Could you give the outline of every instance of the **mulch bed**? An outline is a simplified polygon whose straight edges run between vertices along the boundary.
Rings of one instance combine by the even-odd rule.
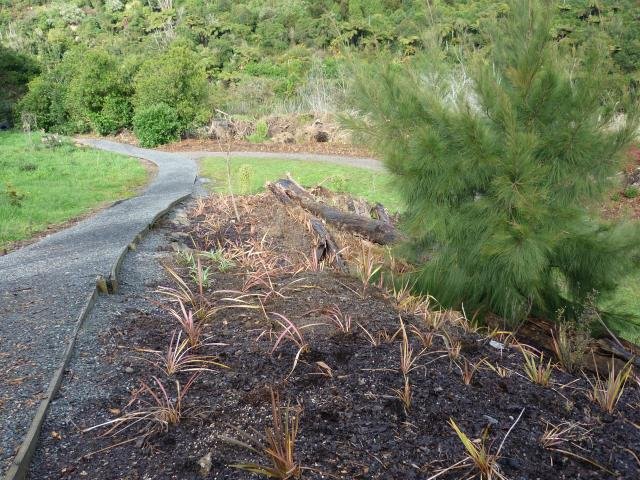
[[[248,433],[254,438],[272,424],[270,390],[278,391],[281,404],[290,403],[299,413],[299,432],[295,445],[295,458],[303,468],[302,478],[426,479],[464,459],[464,447],[448,422],[450,418],[473,440],[484,438],[494,454],[512,425],[497,462],[507,479],[637,479],[640,474],[640,389],[637,380],[630,380],[615,412],[608,414],[588,398],[588,381],[554,369],[550,388],[534,384],[523,375],[523,355],[513,346],[501,350],[451,313],[441,329],[430,331],[427,320],[435,317],[404,312],[387,292],[374,286],[364,287],[358,278],[326,268],[318,272],[310,267],[291,275],[294,265],[303,268],[313,240],[305,226],[265,194],[240,200],[240,222],[234,219],[226,199],[214,198],[194,205],[189,220],[173,227],[172,239],[182,238],[189,246],[207,250],[216,245],[253,245],[255,250],[268,250],[281,274],[273,276],[274,285],[282,294],[264,298],[264,310],[227,309],[217,314],[205,330],[211,342],[225,344],[202,347],[203,352],[214,356],[230,368],[201,373],[184,398],[185,416],[179,424],[115,448],[110,446],[135,437],[141,423],[118,436],[102,435],[106,428],[80,433],[80,429],[118,418],[131,398],[131,378],[125,373],[108,378],[112,394],[99,403],[78,401],[72,422],[56,425],[56,435],[43,433],[41,450],[56,453],[37,464],[31,478],[172,479],[242,479],[259,478],[230,465],[250,462],[270,465],[264,457],[228,441]],[[148,383],[155,374],[169,388],[171,383],[160,370],[143,361],[135,348],[165,350],[177,323],[163,310],[169,307],[168,300],[144,315],[134,309],[121,313],[116,336],[109,331],[95,340],[106,353],[100,360],[113,373],[129,367]],[[433,341],[408,375],[414,397],[407,411],[393,391],[405,385],[400,371],[400,319],[424,334],[433,333]],[[220,290],[242,290],[248,274],[241,261],[223,273],[211,262],[212,281],[206,296],[220,299]],[[299,326],[322,322],[326,324],[303,329],[308,347],[292,370],[299,349],[286,339],[272,352],[279,328],[272,313],[279,313]],[[561,451],[544,448],[539,439],[550,425],[570,425],[583,434],[558,446]],[[465,360],[471,365],[483,360],[508,371],[504,378],[484,365],[476,372],[470,385],[462,383],[461,366]],[[340,333],[320,308],[335,307],[353,322],[353,333]],[[448,480],[470,478],[472,470],[462,468],[449,471],[437,477]],[[448,356],[445,342],[459,342],[461,352],[457,360]],[[416,353],[424,349],[421,339],[410,332],[408,340]],[[157,285],[148,285],[148,296],[158,302]],[[269,289],[257,285],[246,292],[266,295]],[[180,373],[176,378],[185,386],[191,373]],[[374,345],[356,322],[365,327],[379,345]],[[175,266],[185,279],[190,276],[187,267]],[[91,380],[104,386],[106,380],[97,375]],[[136,401],[128,410],[133,411],[141,405]]]

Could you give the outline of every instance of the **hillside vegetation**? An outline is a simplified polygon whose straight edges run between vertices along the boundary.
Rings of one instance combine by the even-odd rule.
[[[0,115],[8,122],[12,119],[39,128],[62,133],[94,132],[108,134],[132,127],[147,145],[164,143],[205,124],[220,111],[253,117],[276,113],[322,113],[338,111],[351,76],[346,67],[359,58],[386,51],[394,61],[406,63],[425,50],[436,50],[439,61],[459,63],[471,50],[485,50],[489,43],[482,26],[509,11],[506,3],[498,1],[432,0],[427,2],[412,0],[219,0],[208,2],[192,0],[74,0],[68,1],[0,0],[0,82],[8,87],[2,94]],[[622,83],[636,83],[640,64],[640,6],[633,0],[602,1],[568,0],[558,3],[552,33],[559,43],[578,46],[586,37],[601,36],[615,59],[612,74]],[[16,100],[25,93],[29,79],[28,93],[16,106]]]

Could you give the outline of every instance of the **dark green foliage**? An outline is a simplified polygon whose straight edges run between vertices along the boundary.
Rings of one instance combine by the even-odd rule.
[[[131,124],[132,108],[129,99],[123,96],[109,95],[104,98],[101,110],[91,116],[91,122],[96,132],[102,135],[114,134]]]
[[[143,147],[152,147],[178,140],[180,136],[181,125],[178,119],[176,109],[164,103],[157,104],[137,109],[133,119],[134,132]]]
[[[640,194],[640,189],[637,187],[633,186],[629,186],[624,190],[623,195],[627,198],[635,198],[639,196]]]
[[[146,0],[49,0],[5,2],[0,10],[0,31],[8,33],[1,38],[17,53],[38,59],[44,78],[34,86],[49,94],[43,99],[30,99],[29,104],[40,106],[42,125],[49,129],[69,133],[90,130],[113,132],[129,126],[125,115],[114,117],[114,106],[126,112],[124,101],[113,102],[104,113],[100,102],[93,103],[91,89],[81,88],[86,104],[66,103],[67,90],[72,84],[58,81],[60,65],[66,63],[62,73],[66,77],[71,59],[86,67],[86,78],[96,78],[96,90],[107,91],[101,97],[126,97],[131,104],[151,105],[160,100],[176,108],[184,128],[207,121],[215,109],[258,118],[278,110],[317,108],[322,111],[336,107],[333,98],[330,106],[307,101],[318,85],[327,90],[317,98],[340,96],[343,83],[336,75],[320,77],[316,64],[330,62],[339,70],[348,62],[342,54],[347,50],[357,58],[387,52],[394,61],[403,61],[425,49],[424,37],[431,38],[449,62],[456,63],[466,59],[467,52],[491,46],[484,26],[507,13],[506,2],[498,0],[240,0],[150,2]],[[575,48],[597,33],[615,61],[611,72],[621,85],[640,82],[640,4],[635,0],[564,0],[552,8],[558,13],[550,27],[557,42]],[[182,86],[175,82],[176,74],[197,72],[197,82]],[[175,91],[184,88],[191,91],[184,96],[199,104],[191,109]],[[142,64],[138,83],[141,93],[133,98],[133,79]],[[115,59],[119,68],[109,72],[102,68]],[[125,92],[112,91],[124,77]],[[86,52],[97,60],[93,66],[85,56]],[[203,72],[205,94],[200,91]],[[162,82],[164,74],[175,79]],[[170,94],[163,99],[155,91]],[[168,68],[177,59],[176,69]]]
[[[381,67],[366,70],[357,83],[356,107],[368,119],[359,125],[359,133],[381,153],[405,197],[408,213],[406,226],[411,236],[416,260],[421,262],[417,285],[446,305],[471,310],[490,310],[515,323],[531,313],[553,318],[557,309],[566,306],[568,318],[578,319],[580,307],[594,290],[605,293],[614,289],[623,276],[637,270],[640,247],[640,230],[638,224],[608,223],[599,218],[598,205],[614,186],[612,182],[624,161],[624,153],[638,126],[637,103],[623,95],[607,73],[612,69],[600,43],[586,45],[576,55],[565,51],[550,37],[553,3],[530,0],[511,0],[511,13],[490,31],[493,45],[487,57],[478,55],[468,72],[468,82],[459,70],[436,76],[437,68]]]
[[[23,95],[31,78],[38,73],[38,68],[35,61],[29,56],[15,52],[0,45],[0,123],[5,122],[9,124],[12,122],[14,105],[17,100]]]
[[[63,60],[50,71],[45,72],[30,83],[28,92],[19,104],[19,111],[35,115],[37,127],[56,132],[69,134],[94,130],[103,134],[116,132],[130,123],[130,109],[129,98],[131,91],[115,57],[100,49],[87,50],[79,49],[65,53]]]
[[[205,70],[199,63],[199,57],[186,45],[176,44],[157,56],[150,59],[142,65],[135,79],[135,94],[133,100],[135,107],[136,115],[139,110],[162,103],[171,107],[177,115],[177,120],[182,131],[199,122],[205,122],[210,114],[210,110],[207,104],[208,86]]]
[[[63,72],[63,67],[59,67],[50,72],[46,72],[35,78],[30,82],[28,91],[18,104],[17,108],[19,113],[35,117],[35,124],[31,127],[59,133],[73,133],[77,130],[72,124],[66,106],[66,95],[69,79],[68,72]]]
[[[78,51],[64,59],[69,63],[73,71],[66,96],[66,107],[71,117],[81,131],[89,127],[102,134],[115,133],[128,124],[131,110],[128,98],[131,94],[131,88],[127,86],[124,76],[119,67],[117,58],[103,50],[95,49],[86,52]]]

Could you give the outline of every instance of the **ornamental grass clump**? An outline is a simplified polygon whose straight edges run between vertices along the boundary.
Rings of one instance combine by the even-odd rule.
[[[559,308],[566,307],[567,320],[578,320],[581,306],[591,291],[612,292],[626,275],[636,271],[640,244],[640,225],[601,219],[598,206],[616,187],[616,175],[622,168],[626,151],[638,129],[638,104],[632,93],[614,82],[607,46],[600,44],[596,34],[577,51],[571,51],[552,37],[553,1],[511,0],[507,14],[490,29],[491,46],[470,55],[463,68],[448,69],[432,62],[423,68],[418,60],[400,65],[389,62],[364,66],[354,85],[352,127],[366,144],[376,150],[392,173],[406,205],[405,227],[411,238],[409,251],[420,268],[415,276],[417,290],[434,296],[443,306],[457,308],[463,304],[468,311],[490,311],[515,324],[533,313],[551,319]]]

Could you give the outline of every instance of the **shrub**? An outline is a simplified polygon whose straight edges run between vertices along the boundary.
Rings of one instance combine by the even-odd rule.
[[[71,121],[65,102],[69,78],[69,74],[60,66],[50,72],[44,73],[29,82],[28,91],[17,104],[17,110],[18,114],[28,113],[35,118],[35,127],[49,131],[53,131],[61,133],[74,133],[75,129]]]
[[[205,69],[199,62],[197,54],[189,47],[181,44],[177,44],[153,58],[142,64],[134,82],[135,86],[134,105],[136,109],[149,107],[162,102],[175,110],[176,118],[180,125],[181,132],[197,123],[207,121],[210,112],[207,105],[208,85]]]
[[[27,87],[28,81],[38,73],[38,68],[34,60],[30,57],[13,51],[0,45],[0,83],[3,87],[0,90],[0,123],[4,122],[11,123],[13,118],[13,112],[14,104],[19,97],[23,95]]]
[[[126,127],[130,125],[132,113],[131,104],[127,98],[118,96],[107,96],[104,100],[101,111],[92,115],[92,124],[95,131],[102,135],[114,134]]]
[[[80,49],[66,55],[64,61],[69,65],[72,72],[65,100],[65,106],[75,124],[92,128],[102,134],[113,133],[123,127],[128,125],[130,115],[127,114],[128,104],[127,97],[132,93],[125,83],[125,79],[120,69],[117,58],[103,50],[97,49],[86,51]]]
[[[180,126],[175,109],[164,103],[160,103],[136,110],[133,120],[134,132],[143,147],[152,147],[178,140],[180,136]]]
[[[254,131],[251,135],[247,136],[247,140],[253,143],[261,143],[265,141],[268,137],[268,126],[265,120],[261,120],[256,123]]]
[[[625,197],[630,199],[635,198],[640,194],[640,190],[638,187],[634,186],[629,186],[624,190],[623,194]]]
[[[238,177],[240,189],[240,193],[245,194],[250,194],[253,181],[255,174],[254,168],[249,164],[242,164],[238,170]]]
[[[568,320],[579,320],[580,305],[593,289],[603,293],[615,289],[620,278],[636,269],[640,242],[639,225],[604,222],[597,213],[600,202],[615,187],[612,183],[624,160],[624,153],[638,126],[637,104],[609,83],[610,61],[601,54],[608,51],[595,40],[574,55],[566,55],[550,36],[551,6],[548,2],[511,0],[510,13],[493,27],[491,50],[483,57],[477,56],[467,72],[472,81],[460,81],[450,72],[449,77],[416,68],[383,65],[358,77],[354,105],[365,120],[352,122],[360,136],[379,151],[395,176],[407,206],[406,228],[411,237],[415,259],[421,263],[417,286],[447,305],[482,311],[491,310],[513,323],[533,313],[551,318],[565,304]],[[619,111],[626,113],[623,122],[614,122]]]

